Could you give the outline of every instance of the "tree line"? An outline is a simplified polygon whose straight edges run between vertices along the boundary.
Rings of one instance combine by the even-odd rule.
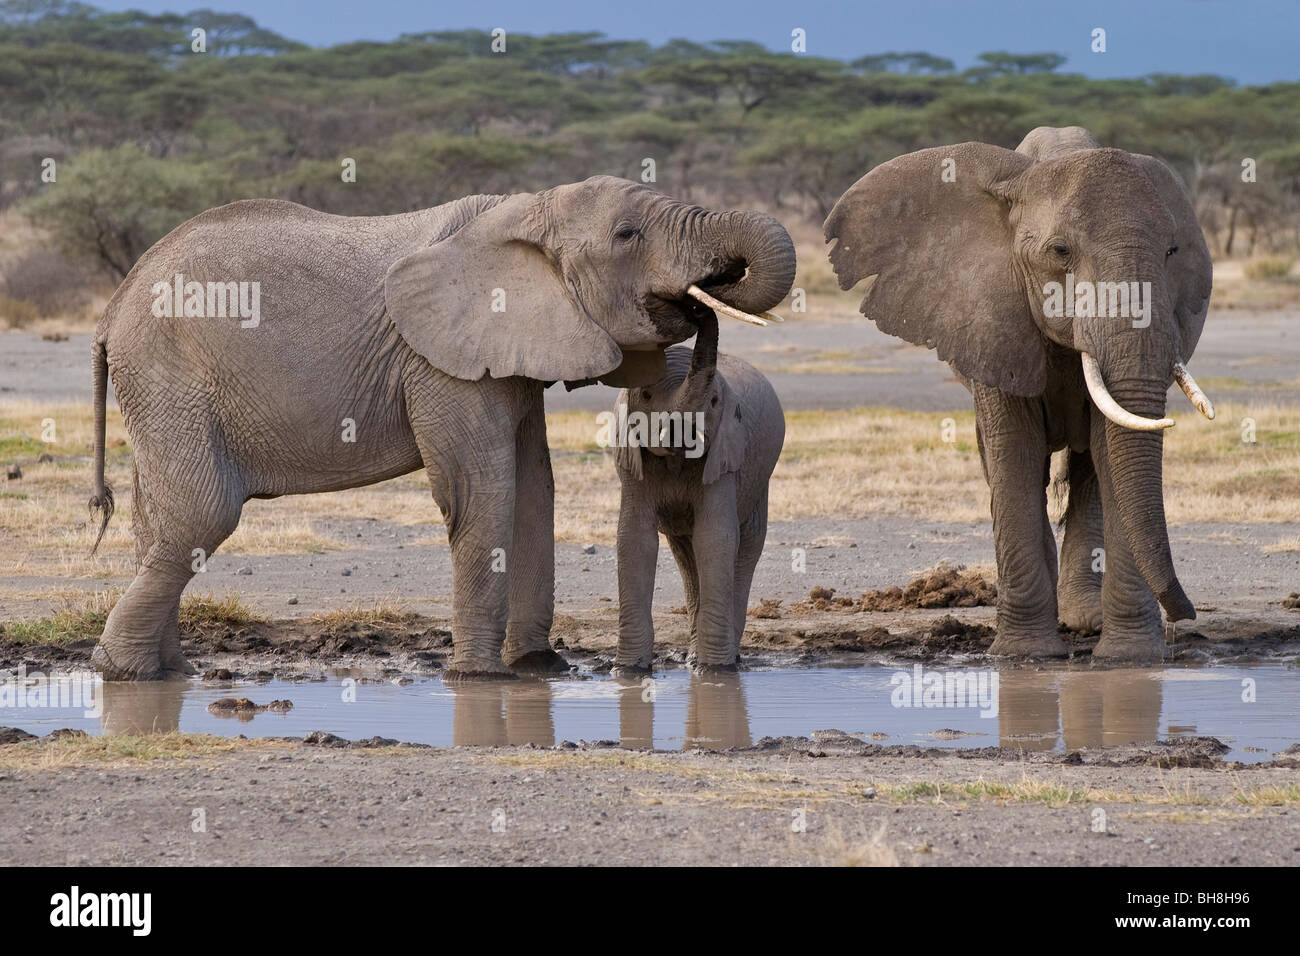
[[[1038,125],[1083,125],[1107,145],[1160,156],[1188,182],[1216,254],[1288,251],[1300,245],[1300,82],[1247,88],[1215,75],[1154,75],[1130,79],[1094,79],[1064,71],[1065,57],[1055,53],[986,52],[970,70],[925,51],[874,53],[847,61],[771,51],[753,42],[676,39],[657,46],[587,33],[494,36],[490,30],[435,31],[313,49],[262,28],[247,16],[198,10],[183,14],[112,13],[69,0],[2,0],[0,9],[0,207],[31,218],[64,251],[121,278],[144,249],[177,223],[214,204],[250,196],[278,196],[341,214],[386,214],[430,206],[471,193],[534,190],[600,173],[652,180],[659,189],[698,202],[758,206],[785,218],[819,223],[840,193],[874,165],[909,150],[973,139],[1013,148],[1028,130]]]

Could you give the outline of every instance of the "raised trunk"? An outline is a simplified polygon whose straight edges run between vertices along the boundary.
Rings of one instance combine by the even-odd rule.
[[[685,412],[704,412],[711,392],[716,371],[719,327],[716,315],[711,315],[702,321],[695,341],[688,370],[676,392],[671,411]]]
[[[780,303],[788,293],[795,277],[795,251],[790,237],[781,224],[771,217],[761,214],[731,211],[703,216],[697,221],[700,232],[699,247],[710,250],[712,267],[706,269],[712,280],[699,283],[706,291],[729,305],[746,312],[756,314],[772,309]]]

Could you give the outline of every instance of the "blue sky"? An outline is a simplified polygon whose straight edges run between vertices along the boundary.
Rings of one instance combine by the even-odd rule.
[[[1300,80],[1300,2],[1296,0],[1094,0],[1086,4],[1069,4],[1056,0],[633,0],[459,0],[455,3],[397,0],[207,0],[213,9],[246,13],[271,30],[316,46],[362,39],[387,40],[406,32],[471,27],[533,33],[597,30],[619,39],[643,39],[658,43],[678,35],[692,40],[747,39],[788,51],[793,27],[807,31],[809,54],[849,59],[868,53],[923,50],[969,66],[980,52],[1005,49],[1014,52],[1059,52],[1069,57],[1064,70],[1100,77],[1139,76],[1149,73],[1217,73],[1247,84]],[[89,0],[105,9],[183,10],[191,4],[153,0]],[[1107,30],[1107,53],[1089,51],[1094,27]]]

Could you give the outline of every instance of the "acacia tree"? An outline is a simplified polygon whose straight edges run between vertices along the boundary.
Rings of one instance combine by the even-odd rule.
[[[90,149],[58,167],[57,178],[20,207],[32,222],[49,230],[55,241],[70,253],[96,260],[120,282],[142,253],[179,223],[225,200],[230,187],[224,176],[202,165],[156,159],[131,143],[110,150]]]

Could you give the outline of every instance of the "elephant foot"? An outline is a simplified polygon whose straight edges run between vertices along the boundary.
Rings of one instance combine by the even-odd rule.
[[[629,664],[615,664],[611,670],[611,676],[622,679],[637,680],[653,675],[653,669],[651,665]]]
[[[739,663],[735,662],[723,664],[713,663],[702,663],[697,661],[688,663],[692,673],[703,676],[725,674],[734,674],[739,672]]]
[[[1093,650],[1092,655],[1093,660],[1112,661],[1126,663],[1161,663],[1166,656],[1167,646],[1162,634],[1143,630],[1136,631],[1115,629],[1103,627],[1101,638]]]
[[[442,672],[441,678],[444,683],[492,681],[510,681],[519,680],[518,676],[514,671],[507,669],[472,669],[457,665],[453,665]]]
[[[1103,625],[1103,614],[1099,594],[1093,594],[1086,597],[1074,599],[1062,596],[1058,601],[1060,623],[1069,630],[1081,634],[1090,635],[1099,633]]]
[[[183,656],[178,647],[166,649],[164,653],[134,651],[127,649],[115,649],[111,651],[101,642],[92,651],[91,664],[94,669],[102,674],[105,681],[150,681],[184,679],[196,673],[195,669]]]
[[[988,653],[996,656],[1021,657],[1038,659],[1051,658],[1063,658],[1068,656],[1069,648],[1055,631],[1048,633],[1018,633],[1000,629],[997,637],[990,647]]]
[[[516,671],[533,674],[566,673],[570,670],[570,666],[563,656],[549,648],[530,651],[508,662],[509,666]]]

